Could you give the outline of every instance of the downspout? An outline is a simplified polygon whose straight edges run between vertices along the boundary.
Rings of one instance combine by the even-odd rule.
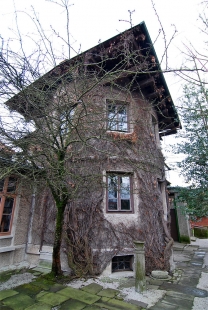
[[[28,249],[29,244],[32,242],[32,227],[34,216],[35,205],[36,191],[36,186],[33,191],[31,202],[30,209],[29,218],[28,229],[26,245],[26,249],[25,250],[26,254],[37,254],[35,253],[29,252]]]

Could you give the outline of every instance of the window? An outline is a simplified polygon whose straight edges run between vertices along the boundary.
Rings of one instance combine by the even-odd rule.
[[[116,131],[127,132],[129,131],[128,120],[128,107],[126,103],[121,101],[112,101],[108,100],[107,102],[108,120],[108,129],[112,131]]]
[[[159,147],[160,145],[159,132],[158,127],[158,123],[156,118],[154,118],[156,117],[152,115],[151,117],[152,117],[151,123],[152,129],[152,133],[156,142]]]
[[[133,270],[132,265],[133,259],[133,255],[126,255],[124,256],[117,256],[113,257],[112,262],[112,272],[125,271],[131,271]]]
[[[69,130],[73,127],[73,120],[75,111],[76,110],[72,108],[72,109],[68,111],[63,111],[65,112],[61,113],[60,118],[60,134],[63,135],[68,134]]]
[[[114,211],[132,212],[133,210],[133,204],[132,202],[133,200],[131,196],[132,190],[132,182],[131,177],[130,175],[122,174],[109,174],[107,177],[107,211],[111,212]]]
[[[9,177],[2,180],[0,180],[0,234],[9,234],[11,233],[12,221],[14,210],[15,202],[16,194],[15,196],[16,185],[17,179],[13,177]]]

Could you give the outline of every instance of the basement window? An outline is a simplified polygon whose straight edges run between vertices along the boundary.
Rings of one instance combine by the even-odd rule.
[[[123,256],[117,256],[113,257],[112,262],[112,273],[122,271],[133,271],[133,255],[127,255]]]

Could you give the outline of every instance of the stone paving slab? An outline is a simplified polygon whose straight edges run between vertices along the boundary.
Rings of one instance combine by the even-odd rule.
[[[196,251],[200,248],[199,247],[198,245],[189,245],[185,247],[184,250],[185,251],[190,251],[191,252]]]
[[[172,296],[165,296],[162,301],[163,303],[167,303],[167,304],[179,306],[183,308],[188,307],[188,309],[191,309],[193,304],[193,301],[191,300],[184,299],[180,298],[176,298]]]
[[[38,300],[43,296],[49,292],[45,291],[41,291],[40,293],[36,295],[36,299]]]
[[[74,299],[70,299],[63,303],[59,309],[60,310],[67,310],[71,309],[73,310],[77,310],[86,309],[84,308],[88,305],[85,303]]]
[[[96,302],[95,305],[105,309],[112,310],[137,310],[141,309],[141,307],[122,301],[115,299],[108,299],[110,300],[106,302],[100,301]]]
[[[17,294],[18,294],[18,292],[14,290],[3,290],[5,291],[0,291],[0,300],[4,300],[6,298],[11,297]]]
[[[15,288],[16,291],[20,293],[22,293],[26,295],[30,295],[29,296],[38,294],[38,293],[43,289],[37,286],[32,284],[33,283],[27,283],[29,284],[24,284]]]
[[[101,308],[97,306],[93,305],[89,305],[91,306],[87,306],[87,307],[83,309],[86,310],[101,310]],[[103,309],[103,308],[102,307],[102,309]]]
[[[39,301],[52,306],[56,306],[59,305],[68,299],[69,299],[69,297],[62,295],[61,295],[57,293],[47,293],[42,296],[38,298]]]
[[[55,284],[51,287],[50,287],[49,291],[51,292],[55,292],[54,293],[59,291],[65,288],[66,286],[56,283],[57,284]]]
[[[134,300],[128,300],[129,303],[130,301],[130,303],[141,307],[146,309],[148,305],[149,304],[140,301]]]
[[[180,280],[180,284],[183,285],[193,286],[196,287],[198,283],[199,279],[197,276],[197,278],[193,277],[184,277],[184,278]]]
[[[171,291],[167,291],[166,294],[166,296],[171,296],[176,298],[189,300],[193,301],[194,300],[194,296],[190,295],[187,295],[180,292]]]
[[[119,291],[114,289],[106,288],[108,289],[104,289],[97,294],[99,296],[111,298],[113,298],[120,293],[119,292]]]
[[[162,302],[160,302],[155,305],[149,308],[149,309],[154,310],[178,310],[178,306],[174,305],[170,305]]]
[[[96,294],[100,292],[102,289],[103,291],[103,287],[100,285],[96,283],[92,283],[82,288],[82,290],[87,292],[91,294]]]
[[[168,290],[172,291],[179,292],[189,295],[191,295],[195,297],[199,297],[203,298],[204,297],[208,297],[208,292],[204,290],[199,289],[194,287],[179,285],[181,284],[175,284],[163,283],[160,287],[160,289],[164,290]]]
[[[37,303],[32,305],[24,309],[27,310],[51,310],[51,306],[50,305],[39,302]]]
[[[66,287],[65,289],[58,291],[59,292],[55,294],[57,294],[65,296],[69,299],[70,298],[78,300],[83,302],[87,304],[92,304],[99,300],[102,297],[88,293],[81,290],[75,289],[70,287]]]
[[[23,294],[19,294],[11,297],[6,298],[3,302],[5,305],[10,307],[15,310],[23,310],[32,305],[35,303],[35,300],[28,296]]]
[[[38,279],[37,280],[32,282],[32,284],[42,289],[42,290],[46,290],[46,291],[51,289],[55,284],[55,282],[45,281],[41,281],[40,278]]]
[[[13,310],[13,309],[7,306],[3,305],[1,306],[0,304],[0,309],[3,310]]]
[[[118,289],[128,288],[136,286],[135,285],[135,278],[131,278],[127,279],[124,283],[123,281],[119,286]]]

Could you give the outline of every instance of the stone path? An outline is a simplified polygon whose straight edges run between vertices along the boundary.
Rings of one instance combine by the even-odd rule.
[[[176,263],[176,270],[178,270],[178,275],[174,281],[169,283],[169,281],[160,281],[156,280],[149,281],[153,284],[157,284],[159,289],[166,290],[167,292],[163,299],[150,308],[152,310],[188,310],[192,309],[193,303],[195,297],[203,298],[208,297],[208,291],[196,288],[202,271],[208,273],[208,266],[203,266],[204,259],[205,255],[208,255],[208,248],[201,248],[198,246],[192,245],[176,244],[174,247],[174,255]],[[208,303],[207,308],[208,310]]]
[[[91,310],[107,309],[112,310],[135,310],[142,309],[142,307],[129,303],[125,302],[117,296],[119,291],[112,289],[105,289],[100,285],[94,283],[86,286],[81,289],[76,289],[58,284],[42,279],[38,279],[30,283],[22,285],[12,290],[5,290],[0,292],[0,309],[9,310],[21,310],[25,309],[30,310],[47,310],[54,309],[67,310],[69,309],[74,310],[78,310],[82,309]]]
[[[79,289],[69,287],[41,278],[37,278],[29,284],[20,285],[14,289],[0,291],[0,310],[65,310],[78,310],[82,309],[91,310],[141,310],[147,308],[147,304],[138,301],[132,300],[128,302],[124,301],[118,296],[119,290],[104,288],[100,285],[96,283],[90,284]],[[176,271],[171,279],[165,281],[151,278],[147,278],[148,288],[165,290],[166,294],[162,299],[149,309],[156,310],[188,310],[192,309],[193,303],[195,297],[203,298],[208,297],[208,291],[196,288],[202,271],[208,273],[208,266],[203,266],[205,254],[208,258],[208,248],[200,248],[199,246],[179,244],[175,244],[174,249],[174,256],[176,264]],[[134,285],[134,278],[129,278],[121,285],[124,287],[130,287]],[[42,273],[40,269],[32,272],[37,276]]]

